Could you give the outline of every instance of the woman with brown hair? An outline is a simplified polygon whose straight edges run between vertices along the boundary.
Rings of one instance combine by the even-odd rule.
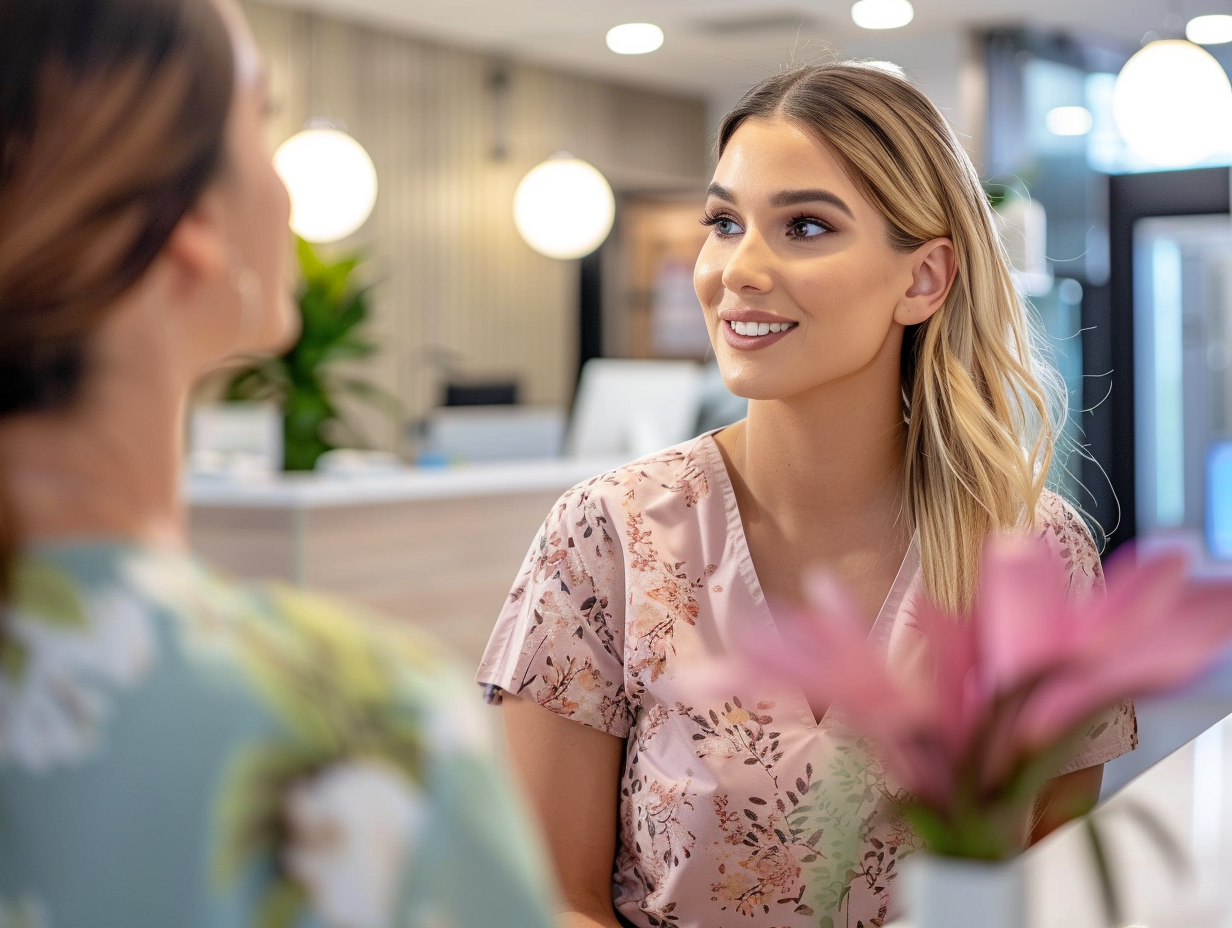
[[[799,604],[803,571],[820,564],[845,584],[867,618],[870,638],[893,660],[910,632],[912,611],[924,596],[961,615],[974,603],[980,549],[994,531],[1033,531],[1046,537],[1069,571],[1073,596],[1103,585],[1097,550],[1076,511],[1044,486],[1064,406],[1050,398],[1055,377],[1038,362],[1031,318],[1016,294],[977,175],[943,116],[911,82],[875,67],[846,63],[792,69],[755,86],[724,119],[703,222],[712,230],[695,267],[695,284],[725,383],[750,401],[747,419],[576,486],[549,513],[495,629],[478,675],[493,701],[502,701],[511,753],[547,833],[572,926],[876,926],[886,922],[897,887],[898,861],[920,844],[897,811],[903,794],[874,758],[867,761],[834,714],[789,685],[748,698],[743,682],[716,678],[744,633],[776,634],[773,603]],[[1096,801],[1104,763],[1136,744],[1131,705],[1100,721],[1038,799],[1025,844]]]
[[[0,648],[0,925],[137,928],[322,925],[328,928],[391,928],[404,925],[548,925],[548,897],[530,838],[510,847],[503,837],[527,830],[486,758],[484,721],[467,711],[463,690],[434,645],[411,636],[379,636],[350,609],[285,588],[240,586],[221,579],[185,552],[180,476],[184,409],[194,380],[234,354],[275,350],[292,336],[296,317],[287,293],[288,199],[264,144],[266,93],[261,60],[238,7],[228,0],[0,0]]]

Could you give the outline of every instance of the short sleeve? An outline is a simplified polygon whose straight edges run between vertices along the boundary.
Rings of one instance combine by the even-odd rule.
[[[634,717],[624,680],[624,571],[619,534],[603,498],[604,478],[596,478],[569,491],[555,505],[536,536],[491,635],[477,675],[478,683],[530,700],[560,715],[622,738],[628,735]]]
[[[1105,584],[1099,554],[1088,528],[1077,510],[1056,494],[1047,491],[1042,496],[1038,513],[1043,535],[1066,565],[1070,577],[1069,598],[1074,600],[1089,596],[1104,596]],[[1127,699],[1090,722],[1077,748],[1077,753],[1058,770],[1059,775],[1105,763],[1133,750],[1138,746],[1136,714],[1132,702]]]

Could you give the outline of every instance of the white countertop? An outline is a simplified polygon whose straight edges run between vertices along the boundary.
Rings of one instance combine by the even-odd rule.
[[[575,484],[627,462],[620,460],[580,458],[547,459],[407,469],[395,473],[343,476],[308,473],[279,474],[267,477],[190,477],[186,483],[186,497],[192,507],[305,508],[369,505],[412,500],[456,498],[509,493],[564,491]]]

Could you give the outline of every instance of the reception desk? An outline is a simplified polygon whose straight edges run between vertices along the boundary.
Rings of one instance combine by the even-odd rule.
[[[266,480],[193,479],[189,481],[190,539],[194,551],[233,575],[245,578],[283,580],[345,597],[441,636],[466,661],[476,665],[494,620],[539,526],[560,494],[572,485],[621,463],[607,460],[551,459],[547,460],[435,469],[419,469],[377,476],[280,475]]]

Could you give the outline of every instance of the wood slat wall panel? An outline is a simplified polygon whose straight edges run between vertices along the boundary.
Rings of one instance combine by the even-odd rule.
[[[269,65],[275,113],[271,133],[274,143],[292,135],[309,115],[339,116],[372,156],[381,188],[373,218],[341,248],[366,247],[374,258],[374,332],[383,351],[364,368],[365,375],[401,397],[412,419],[437,402],[441,373],[430,359],[448,354],[465,374],[510,374],[520,379],[527,403],[568,403],[576,373],[578,268],[576,262],[560,262],[537,255],[519,239],[510,213],[514,189],[527,170],[555,150],[566,148],[596,164],[620,189],[704,184],[708,165],[704,101],[621,87],[417,39],[249,0],[244,4]],[[509,71],[506,160],[491,157],[496,131],[492,75],[499,66]],[[365,429],[380,446],[397,448],[402,430],[374,415],[360,414]]]

